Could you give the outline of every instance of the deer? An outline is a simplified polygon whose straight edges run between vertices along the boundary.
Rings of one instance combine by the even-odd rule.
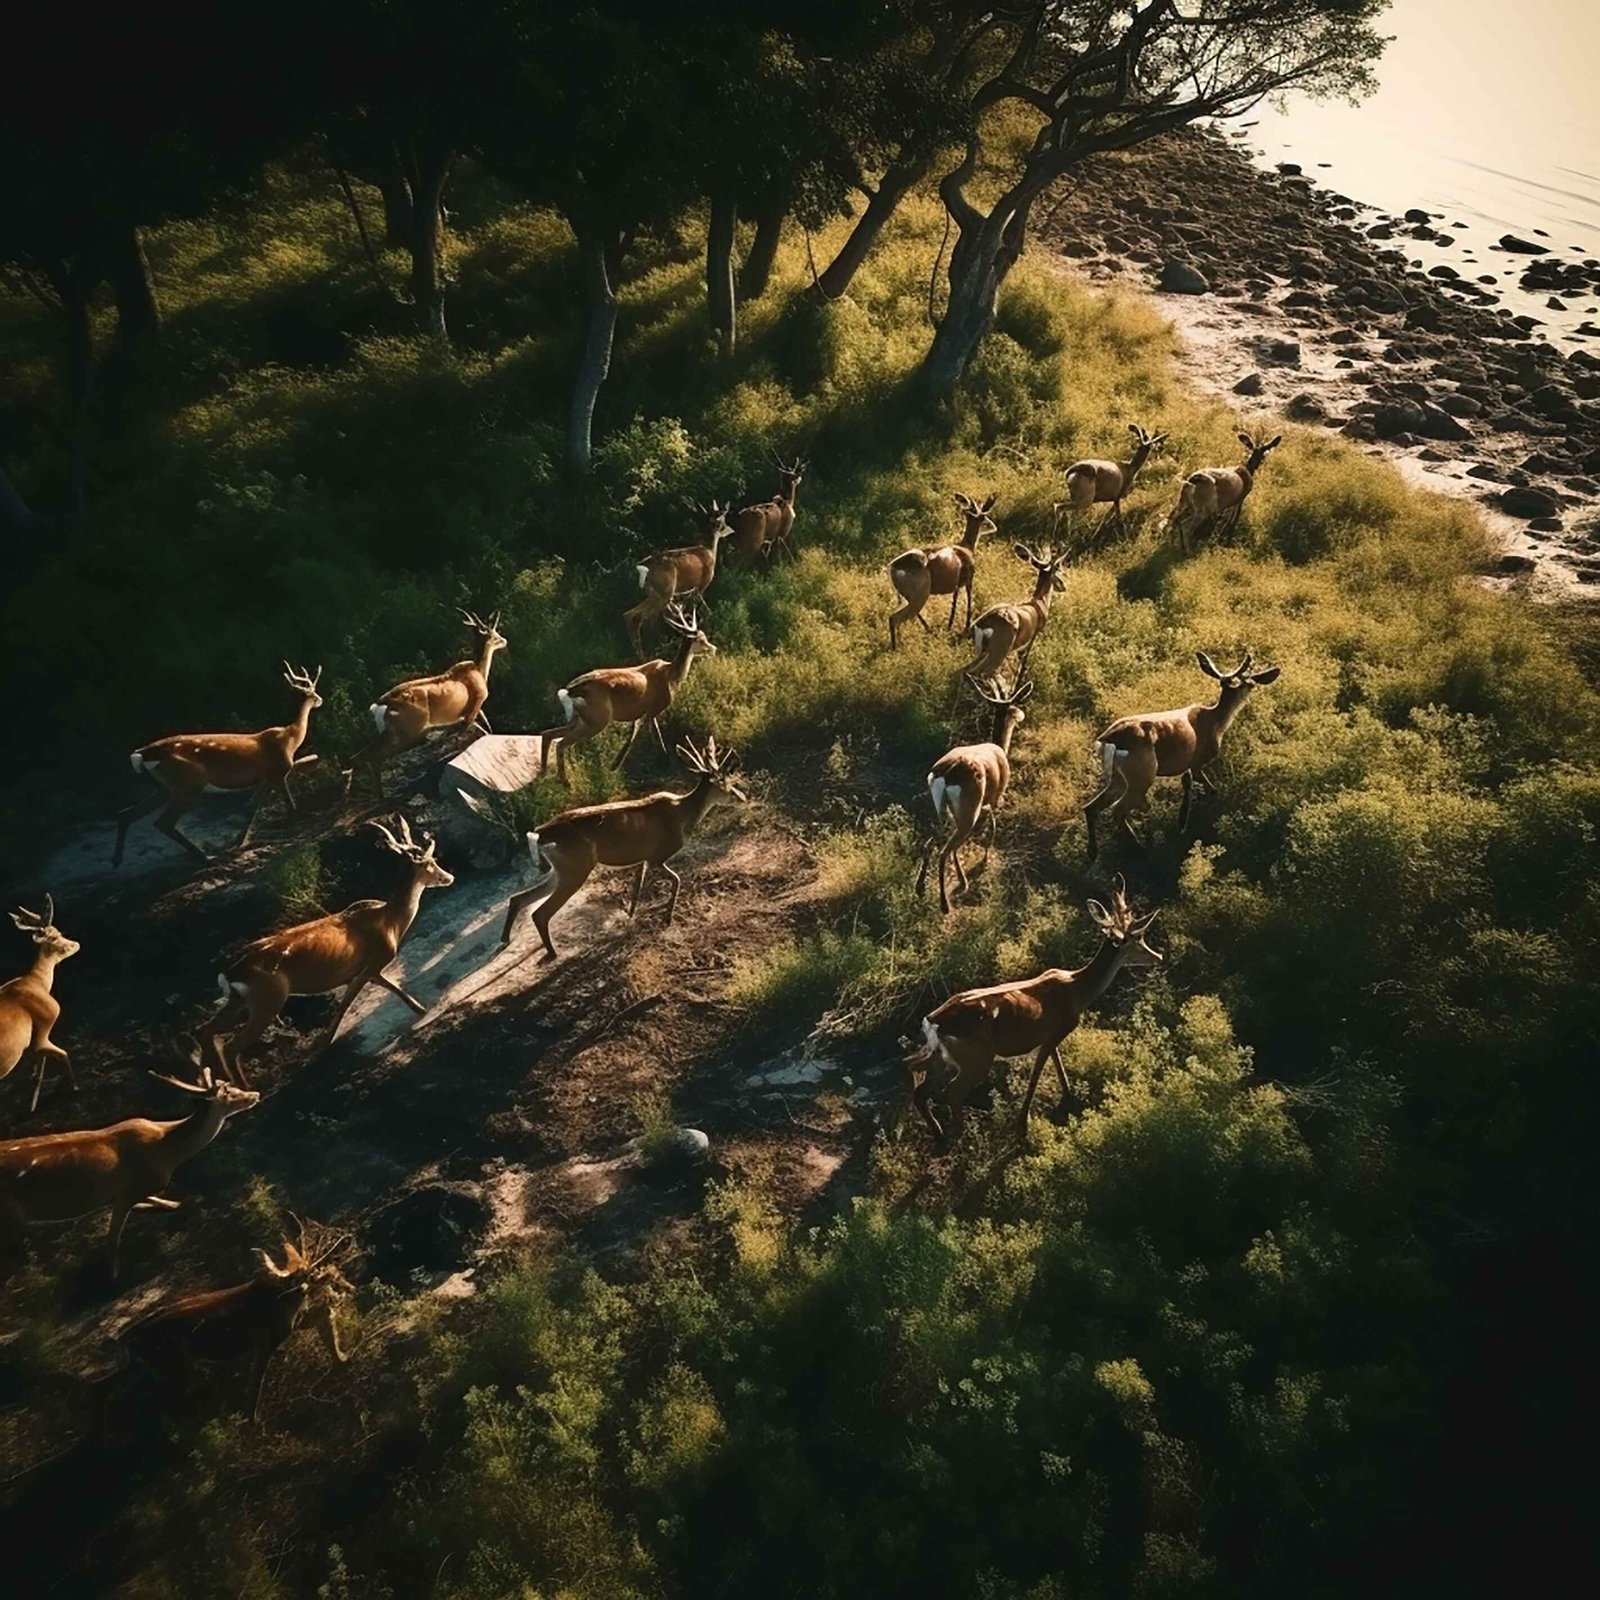
[[[1130,813],[1141,806],[1157,776],[1182,776],[1183,795],[1178,820],[1180,833],[1188,824],[1196,778],[1209,793],[1217,787],[1205,769],[1219,757],[1224,734],[1255,688],[1274,682],[1281,674],[1280,666],[1252,671],[1253,655],[1247,651],[1236,670],[1223,673],[1204,652],[1196,652],[1200,670],[1218,683],[1218,700],[1212,705],[1197,704],[1170,711],[1136,714],[1115,721],[1100,734],[1094,747],[1103,765],[1104,785],[1085,807],[1089,860],[1097,855],[1096,819],[1110,805],[1114,821],[1137,847],[1143,846],[1130,821]]]
[[[974,678],[968,680],[977,694],[993,711],[994,730],[991,742],[955,746],[937,761],[926,779],[938,824],[949,828],[942,842],[932,839],[924,853],[915,891],[920,896],[924,889],[934,850],[938,850],[940,907],[943,914],[950,911],[946,865],[953,860],[963,894],[970,886],[958,851],[986,819],[989,826],[983,854],[986,863],[993,843],[996,815],[1011,781],[1010,750],[1013,735],[1027,718],[1023,707],[1034,691],[1032,682],[1018,681],[1009,691]]]
[[[612,765],[620,769],[630,753],[642,725],[648,721],[665,753],[666,747],[659,720],[670,709],[697,656],[715,656],[716,647],[700,628],[697,614],[686,614],[675,604],[662,613],[666,624],[679,640],[676,656],[646,661],[637,666],[596,669],[575,679],[557,693],[567,720],[540,732],[539,774],[545,773],[552,744],[556,747],[558,775],[563,783],[568,782],[566,762],[568,747],[593,739],[614,722],[631,723],[629,734]]]
[[[667,550],[646,557],[637,567],[643,597],[638,605],[623,613],[628,632],[635,651],[643,655],[643,628],[692,596],[698,604],[709,605],[705,594],[715,577],[719,545],[732,533],[727,521],[727,510],[713,498],[708,505],[687,501],[690,510],[703,522],[706,543]]]
[[[399,837],[380,820],[368,824],[379,836],[380,846],[398,856],[410,869],[387,900],[360,900],[340,911],[271,933],[245,946],[217,975],[223,1004],[196,1035],[203,1055],[236,1084],[249,1086],[241,1058],[293,995],[321,995],[343,988],[320,1048],[329,1046],[352,1003],[373,982],[399,998],[419,1016],[428,1008],[385,972],[413,923],[424,891],[451,886],[455,878],[434,859],[436,841],[428,833],[414,841],[407,818],[398,816]]]
[[[1019,1119],[1020,1131],[1025,1131],[1046,1058],[1053,1062],[1064,1099],[1069,1091],[1059,1046],[1123,968],[1158,967],[1165,958],[1144,939],[1159,912],[1137,918],[1127,902],[1125,880],[1116,876],[1110,909],[1092,898],[1087,907],[1102,936],[1100,946],[1086,965],[1075,970],[1049,969],[1030,979],[960,992],[922,1018],[923,1047],[902,1059],[912,1083],[912,1101],[940,1143],[947,1146],[962,1130],[965,1102],[990,1076],[995,1060],[1031,1053],[1035,1056]],[[948,1121],[939,1115],[936,1106],[948,1112]]]
[[[719,752],[713,735],[702,750],[686,738],[676,751],[696,780],[692,790],[682,794],[665,791],[637,798],[572,809],[555,816],[527,836],[528,849],[536,867],[544,867],[544,875],[531,888],[511,896],[502,933],[502,948],[510,943],[519,913],[538,900],[531,917],[544,946],[543,960],[558,957],[548,927],[555,913],[572,898],[598,865],[636,868],[628,918],[634,917],[647,874],[653,866],[672,880],[665,923],[672,924],[682,879],[667,862],[680,851],[715,799],[723,795],[748,804],[748,797],[735,781],[737,761],[733,750]]]
[[[208,1147],[230,1118],[258,1104],[260,1094],[214,1077],[204,1068],[199,1085],[157,1072],[150,1076],[202,1100],[189,1116],[175,1120],[128,1119],[103,1128],[54,1133],[0,1142],[0,1230],[19,1237],[27,1224],[71,1220],[109,1207],[112,1212],[108,1237],[111,1279],[120,1279],[120,1246],[128,1214],[135,1209],[177,1210],[180,1203],[162,1195],[178,1167]]]
[[[1237,467],[1200,469],[1187,477],[1180,491],[1180,502],[1169,518],[1168,531],[1177,533],[1183,550],[1188,551],[1191,539],[1198,540],[1202,532],[1214,533],[1219,537],[1231,530],[1237,522],[1244,502],[1268,453],[1282,444],[1282,434],[1267,441],[1258,441],[1244,431],[1236,435],[1247,451],[1246,460]]]
[[[996,532],[997,525],[990,515],[997,496],[991,492],[981,506],[974,498],[958,492],[954,497],[966,523],[960,543],[909,548],[889,565],[890,581],[904,603],[888,619],[891,648],[898,648],[898,626],[914,618],[927,630],[932,631],[922,612],[930,596],[950,594],[952,603],[946,631],[952,629],[959,597],[965,593],[966,605],[963,632],[970,628],[972,617],[972,589],[975,570],[975,553],[982,534]]]
[[[68,1051],[52,1041],[50,1035],[62,1009],[51,993],[56,966],[79,952],[80,945],[54,926],[54,899],[47,893],[43,914],[19,907],[10,914],[15,925],[31,938],[36,948],[32,964],[25,973],[0,985],[0,1079],[4,1079],[21,1063],[31,1058],[34,1069],[29,1115],[37,1110],[48,1063],[56,1059],[66,1071],[72,1091],[78,1090]]]
[[[298,712],[291,723],[250,733],[181,734],[169,736],[134,750],[130,757],[134,772],[154,779],[159,792],[119,813],[112,867],[120,867],[130,824],[160,807],[155,826],[202,863],[211,857],[177,827],[178,820],[207,792],[253,791],[253,805],[233,848],[237,853],[247,845],[268,789],[279,788],[291,813],[298,809],[288,780],[294,768],[316,762],[317,756],[297,754],[307,738],[311,711],[324,704],[317,688],[323,668],[311,675],[284,662],[284,681],[301,696]]]
[[[315,1327],[334,1362],[344,1364],[349,1358],[340,1341],[336,1315],[337,1302],[355,1293],[333,1256],[340,1246],[339,1239],[318,1252],[308,1247],[303,1224],[297,1241],[283,1237],[281,1266],[265,1248],[252,1250],[258,1266],[250,1279],[236,1285],[170,1296],[114,1336],[120,1347],[174,1390],[187,1385],[196,1361],[234,1363],[250,1357],[254,1370],[251,1422],[259,1425],[263,1389],[269,1366],[278,1349],[302,1326]]]
[[[1068,559],[1065,549],[1057,554],[1049,544],[1040,552],[1018,542],[1011,547],[1015,555],[1034,569],[1036,582],[1032,596],[1025,602],[1004,603],[987,608],[972,625],[971,632],[978,654],[963,670],[965,675],[989,679],[995,678],[1011,650],[1019,651],[1019,672],[1025,671],[1029,652],[1048,620],[1053,595],[1067,587],[1060,571]]]
[[[757,559],[768,554],[775,545],[793,560],[794,553],[790,537],[794,523],[797,491],[809,463],[798,455],[792,464],[787,464],[774,452],[768,452],[781,478],[781,487],[771,500],[740,508],[731,518],[731,529],[735,550],[746,565],[753,565]]]
[[[1138,425],[1129,423],[1128,430],[1134,437],[1135,447],[1126,463],[1092,458],[1073,462],[1065,471],[1066,501],[1057,503],[1057,509],[1073,512],[1084,511],[1096,504],[1109,502],[1112,508],[1094,535],[1096,539],[1114,524],[1120,530],[1122,526],[1121,500],[1131,490],[1140,471],[1149,457],[1158,451],[1169,436],[1165,433],[1150,433]]]
[[[378,799],[383,799],[382,769],[393,757],[422,743],[430,732],[456,727],[493,732],[483,708],[489,693],[489,677],[495,653],[507,647],[507,640],[499,631],[500,613],[486,622],[471,611],[460,610],[460,619],[479,639],[478,655],[458,662],[440,674],[403,681],[387,691],[368,707],[378,736],[356,754],[346,775],[346,793],[359,765],[369,768]]]

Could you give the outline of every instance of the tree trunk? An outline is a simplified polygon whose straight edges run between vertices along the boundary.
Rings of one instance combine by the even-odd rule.
[[[592,426],[597,397],[609,371],[614,331],[618,313],[618,302],[612,285],[606,233],[599,229],[576,229],[583,297],[588,316],[587,335],[570,402],[567,437],[567,465],[573,476],[587,476],[592,467]]]
[[[737,336],[737,316],[733,258],[738,207],[730,196],[721,195],[712,198],[708,227],[706,265],[707,301],[711,324],[718,337],[721,354],[726,357],[734,353]]]
[[[926,170],[927,161],[900,161],[891,166],[881,178],[865,209],[837,254],[819,276],[818,287],[827,298],[834,299],[845,293],[902,200]]]
[[[763,208],[757,216],[755,234],[740,272],[739,291],[742,299],[749,301],[761,298],[769,285],[787,214],[787,206],[781,202],[774,202]]]
[[[384,244],[386,248],[409,248],[413,225],[413,210],[410,190],[398,159],[391,159],[380,164],[376,181],[382,198],[384,217]]]
[[[137,228],[130,227],[116,231],[106,246],[103,256],[106,272],[112,286],[117,312],[116,336],[119,344],[127,348],[143,343],[159,329],[160,315],[142,239]]]
[[[101,277],[101,264],[96,252],[87,248],[74,257],[53,262],[46,271],[60,301],[65,335],[65,363],[68,400],[69,514],[79,521],[87,511],[90,450],[90,406],[94,377],[94,355],[90,302]]]
[[[455,154],[449,149],[420,150],[414,146],[409,155],[407,178],[411,197],[412,224],[408,241],[411,257],[410,285],[421,331],[448,342],[442,269],[443,231],[441,213],[443,192]]]

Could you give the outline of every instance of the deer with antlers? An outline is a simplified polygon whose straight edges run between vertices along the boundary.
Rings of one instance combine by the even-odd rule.
[[[982,534],[996,532],[997,525],[990,514],[997,498],[993,492],[981,503],[960,492],[954,496],[966,524],[959,543],[911,548],[895,558],[888,569],[891,582],[904,603],[888,619],[891,648],[897,648],[899,626],[914,618],[931,632],[922,611],[931,596],[951,595],[951,606],[946,630],[952,628],[958,601],[964,592],[966,599],[964,632],[970,627],[972,618],[972,589],[975,572],[975,553]]]
[[[1233,528],[1267,454],[1282,443],[1281,434],[1267,441],[1258,441],[1246,432],[1238,432],[1237,437],[1247,451],[1246,460],[1237,467],[1201,469],[1189,475],[1181,488],[1179,503],[1169,518],[1168,531],[1177,533],[1182,547],[1186,550],[1205,532],[1221,537]]]
[[[702,602],[716,574],[719,545],[732,533],[727,521],[727,510],[713,498],[709,505],[687,502],[692,513],[702,521],[705,543],[672,549],[648,556],[637,567],[643,597],[638,605],[623,613],[628,633],[636,653],[643,654],[643,628],[690,599]]]
[[[615,722],[631,724],[629,734],[612,765],[620,768],[631,751],[642,725],[648,721],[665,753],[666,747],[659,720],[671,707],[697,656],[716,654],[716,648],[700,628],[697,614],[686,615],[676,604],[662,614],[669,629],[678,637],[677,655],[644,662],[637,666],[596,669],[574,680],[557,693],[567,720],[540,732],[540,774],[545,773],[552,744],[556,747],[558,776],[568,782],[566,763],[567,747],[593,739]]]
[[[792,464],[787,464],[774,452],[768,452],[781,478],[780,489],[770,500],[741,508],[732,515],[730,522],[734,549],[745,565],[752,565],[777,547],[793,560],[794,552],[790,539],[795,520],[797,492],[809,463],[798,455]]]
[[[77,1087],[68,1051],[51,1040],[50,1034],[60,1015],[60,1006],[51,993],[56,966],[79,952],[81,946],[55,927],[53,898],[47,894],[43,914],[20,907],[10,914],[15,925],[32,939],[36,949],[29,971],[0,985],[0,1079],[4,1079],[22,1062],[31,1059],[34,1069],[29,1114],[37,1109],[48,1063],[54,1058],[65,1069],[73,1092]]]
[[[1041,552],[1016,542],[1012,552],[1035,571],[1035,588],[1028,601],[1001,604],[987,608],[973,623],[971,631],[978,654],[962,671],[969,676],[993,680],[1013,649],[1019,653],[1019,672],[1025,670],[1028,654],[1048,621],[1053,596],[1067,587],[1060,571],[1069,558],[1065,549],[1058,553],[1049,544]]]
[[[109,1247],[112,1278],[119,1277],[120,1245],[128,1214],[135,1209],[176,1210],[179,1203],[162,1195],[177,1169],[211,1143],[229,1118],[258,1104],[259,1094],[213,1078],[207,1068],[198,1086],[164,1074],[150,1074],[158,1080],[201,1098],[202,1102],[187,1118],[163,1121],[135,1117],[103,1128],[50,1134],[0,1142],[0,1229],[19,1237],[27,1224],[70,1220],[110,1207]]]
[[[378,736],[357,753],[346,776],[347,791],[358,766],[369,768],[378,798],[383,799],[382,768],[393,757],[417,746],[432,732],[454,727],[477,728],[486,733],[492,731],[484,710],[489,690],[489,676],[495,653],[507,647],[507,639],[498,631],[500,613],[486,622],[471,611],[460,610],[460,619],[479,639],[478,655],[458,662],[440,674],[405,681],[383,693],[369,708]]]
[[[519,914],[537,900],[532,916],[548,958],[557,957],[548,927],[555,913],[573,897],[597,866],[630,866],[636,869],[628,916],[634,916],[648,871],[656,867],[672,881],[666,921],[672,922],[682,881],[669,863],[699,824],[715,798],[726,795],[747,804],[747,797],[735,782],[736,758],[733,751],[719,752],[713,736],[702,750],[686,739],[676,750],[697,781],[685,794],[666,792],[564,811],[527,835],[528,848],[536,866],[546,869],[538,884],[511,897],[502,934],[502,945],[509,944]]]
[[[1025,1129],[1046,1059],[1053,1061],[1064,1098],[1069,1090],[1059,1047],[1122,969],[1159,966],[1164,957],[1146,943],[1145,936],[1158,912],[1137,918],[1128,904],[1124,880],[1117,875],[1110,909],[1093,899],[1087,906],[1102,935],[1100,946],[1087,964],[1076,970],[1050,969],[1031,979],[965,991],[950,998],[922,1019],[923,1047],[903,1059],[911,1079],[913,1102],[940,1143],[948,1143],[961,1131],[964,1103],[990,1076],[995,1060],[1033,1053],[1035,1058],[1018,1122]]]
[[[963,894],[970,885],[958,851],[986,819],[989,827],[983,855],[986,863],[993,843],[996,815],[1011,780],[1010,747],[1014,733],[1025,720],[1024,705],[1034,692],[1032,682],[1020,681],[1009,691],[974,678],[968,680],[982,701],[992,708],[994,725],[992,741],[954,747],[936,762],[926,779],[937,822],[948,830],[943,840],[932,839],[924,853],[916,887],[919,896],[925,887],[932,855],[937,851],[939,866],[939,892],[941,912],[950,912],[946,865],[953,860]]]
[[[1179,831],[1187,827],[1196,777],[1209,793],[1216,786],[1205,770],[1219,756],[1224,733],[1255,688],[1272,683],[1281,675],[1279,666],[1252,672],[1253,655],[1247,651],[1237,668],[1224,674],[1204,652],[1196,652],[1200,669],[1219,684],[1218,700],[1212,705],[1197,704],[1170,711],[1130,715],[1111,724],[1097,739],[1095,749],[1102,762],[1105,784],[1085,807],[1089,859],[1097,855],[1096,819],[1101,811],[1111,806],[1114,821],[1136,846],[1143,846],[1131,824],[1130,813],[1142,806],[1157,776],[1182,776],[1183,794],[1178,821]]]
[[[169,1297],[117,1333],[116,1340],[127,1353],[155,1373],[172,1394],[186,1389],[197,1362],[235,1363],[250,1357],[254,1370],[251,1421],[259,1424],[262,1394],[268,1369],[277,1350],[301,1327],[314,1327],[335,1363],[344,1364],[349,1358],[340,1341],[336,1315],[337,1302],[354,1294],[337,1258],[349,1237],[341,1234],[320,1248],[308,1244],[303,1223],[297,1241],[283,1237],[281,1267],[265,1248],[253,1250],[259,1266],[246,1283]]]
[[[1114,524],[1120,529],[1122,525],[1121,499],[1131,490],[1140,471],[1150,456],[1158,451],[1169,436],[1165,433],[1149,433],[1139,425],[1129,424],[1128,429],[1135,439],[1135,447],[1126,462],[1090,458],[1073,462],[1065,471],[1066,501],[1057,503],[1057,509],[1072,512],[1084,511],[1099,503],[1110,503],[1111,509],[1093,536],[1097,539]]]
[[[233,1082],[248,1084],[240,1058],[279,1013],[290,995],[317,995],[343,989],[321,1045],[331,1043],[348,1009],[371,982],[394,994],[420,1016],[428,1009],[383,970],[394,959],[415,918],[424,891],[453,884],[453,876],[434,859],[435,840],[428,834],[415,841],[405,816],[398,817],[399,837],[380,821],[369,822],[384,847],[404,861],[409,870],[388,899],[359,900],[343,910],[266,935],[246,946],[218,975],[223,1005],[197,1035],[202,1049]],[[218,1039],[228,1035],[226,1047]]]
[[[249,840],[268,789],[279,788],[291,812],[297,808],[288,778],[295,767],[314,763],[318,757],[297,754],[308,736],[310,713],[324,703],[317,691],[322,667],[313,676],[284,662],[284,680],[302,699],[293,722],[252,733],[184,734],[169,736],[131,752],[134,773],[154,778],[159,792],[119,813],[112,866],[121,866],[130,824],[160,807],[155,826],[201,862],[211,859],[205,851],[178,828],[177,821],[207,792],[254,791],[252,808],[233,849],[242,850]]]

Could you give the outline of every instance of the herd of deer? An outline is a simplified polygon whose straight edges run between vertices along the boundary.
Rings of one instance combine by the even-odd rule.
[[[339,993],[324,1044],[369,983],[388,989],[419,1014],[427,1008],[387,973],[427,891],[452,884],[430,835],[415,839],[405,817],[367,824],[406,870],[391,895],[268,934],[245,947],[220,970],[221,1007],[198,1031],[200,1082],[151,1074],[199,1101],[187,1118],[132,1118],[105,1127],[0,1141],[0,1243],[28,1226],[110,1210],[109,1251],[113,1279],[129,1212],[178,1206],[163,1194],[178,1167],[209,1145],[229,1118],[259,1103],[241,1060],[291,996]],[[903,603],[889,617],[890,645],[933,596],[951,596],[950,629],[961,597],[976,654],[963,673],[993,718],[992,739],[949,749],[926,778],[938,830],[921,857],[919,895],[937,859],[940,909],[950,911],[949,867],[965,893],[970,883],[959,852],[986,825],[986,858],[1011,777],[1011,748],[1033,690],[1026,666],[1064,582],[1065,550],[1012,546],[1036,577],[1031,597],[971,614],[978,540],[995,528],[994,496],[955,496],[966,526],[960,542],[907,550],[890,563],[889,576]],[[716,654],[699,621],[725,539],[748,565],[793,552],[791,537],[806,462],[775,459],[782,485],[772,500],[738,510],[694,503],[704,542],[654,554],[636,568],[644,597],[623,619],[639,654],[647,625],[661,621],[676,641],[672,656],[584,673],[557,692],[564,720],[538,733],[541,775],[554,748],[559,779],[566,781],[566,750],[622,723],[629,729],[614,765],[625,762],[645,721],[666,751],[661,723],[699,656]],[[1136,917],[1118,874],[1109,906],[1088,902],[1103,941],[1087,966],[954,995],[922,1019],[923,1045],[905,1058],[914,1104],[941,1142],[960,1131],[965,1101],[989,1080],[996,1058],[1035,1056],[1020,1118],[1025,1123],[1047,1058],[1067,1090],[1059,1045],[1121,969],[1161,963],[1144,937],[1157,913]],[[526,837],[540,880],[508,902],[502,945],[529,906],[547,959],[556,956],[549,923],[599,865],[634,868],[630,918],[652,869],[670,878],[667,922],[672,922],[681,880],[670,864],[718,796],[744,801],[734,756],[711,739],[677,745],[694,786],[564,811]],[[350,1289],[328,1249],[307,1249],[304,1231],[277,1266],[264,1250],[249,1282],[167,1300],[120,1335],[126,1348],[170,1378],[196,1359],[256,1358],[256,1409],[269,1356],[302,1321],[317,1319],[335,1359],[344,1360],[331,1308]],[[322,677],[284,664],[285,681],[300,699],[292,721],[251,734],[178,734],[134,750],[133,770],[154,780],[156,793],[118,815],[113,865],[120,865],[130,824],[157,809],[156,827],[194,857],[209,859],[177,822],[206,791],[248,792],[251,807],[234,849],[245,846],[269,790],[295,809],[290,774],[318,758],[301,755]],[[1201,652],[1198,665],[1218,686],[1216,702],[1119,718],[1095,742],[1105,782],[1085,807],[1089,859],[1096,857],[1101,812],[1138,845],[1131,820],[1159,776],[1182,778],[1180,829],[1187,824],[1196,777],[1205,788],[1228,726],[1255,687],[1273,682],[1280,669],[1253,670],[1250,653],[1230,672]],[[494,655],[508,645],[498,621],[462,611],[478,650],[440,674],[399,683],[370,705],[376,737],[353,758],[344,789],[365,768],[381,801],[384,764],[441,728],[490,731],[485,710]],[[58,1060],[76,1089],[68,1052],[50,1038],[61,1009],[51,993],[55,968],[80,950],[55,924],[52,899],[41,913],[18,908],[12,920],[36,945],[30,970],[0,986],[0,1080],[26,1062],[33,1068],[29,1112],[36,1110],[49,1061]],[[1249,454],[1240,466],[1190,474],[1168,526],[1186,540],[1232,524],[1267,453],[1280,443],[1238,435]],[[1147,459],[1167,437],[1132,426],[1136,446],[1127,462],[1084,460],[1069,466],[1056,520],[1107,503],[1112,524]]]

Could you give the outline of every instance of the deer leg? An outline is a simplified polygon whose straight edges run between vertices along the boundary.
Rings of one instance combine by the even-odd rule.
[[[251,802],[245,824],[232,847],[235,852],[242,850],[247,844],[256,824],[264,802],[268,785],[260,784],[252,792]]]
[[[1044,1046],[1038,1053],[1035,1059],[1021,1110],[1019,1121],[1021,1130],[1025,1132],[1030,1117],[1032,1105],[1046,1060],[1051,1055],[1051,1046]]]
[[[631,900],[628,911],[628,915],[630,919],[635,915],[649,863],[645,861],[640,861],[635,876]]]
[[[331,1045],[346,1014],[358,996],[373,979],[373,974],[362,973],[347,983],[336,1007],[333,1019],[326,1031],[321,1047],[326,1048]]]
[[[219,1041],[219,1035],[229,1032],[245,1021],[249,1014],[248,1004],[237,996],[227,1001],[211,1019],[196,1030],[196,1039],[199,1044],[202,1064],[209,1052],[216,1068],[225,1076],[232,1077],[233,1073]]]
[[[532,888],[513,895],[509,901],[501,941],[502,947],[509,944],[517,917],[529,905],[547,894],[547,881],[543,879]]]
[[[286,772],[279,781],[279,787],[289,813],[294,814],[299,810],[290,783],[290,773]]]
[[[120,1199],[113,1204],[108,1235],[111,1278],[113,1282],[120,1281],[120,1247],[126,1222],[133,1205],[133,1201]]]
[[[614,770],[619,768],[624,764],[636,741],[642,719],[634,721],[631,725],[629,733],[621,751],[612,764]]]
[[[939,895],[941,912],[947,915],[950,910],[950,905],[947,882],[948,872],[948,863],[951,852],[951,843],[948,839],[941,849],[939,855]]]
[[[947,632],[953,629],[955,613],[960,599],[961,589],[952,590],[950,612],[947,621]]]
[[[665,743],[664,735],[660,723],[660,717],[651,717],[651,725],[663,754],[669,754],[668,748]]]
[[[970,832],[957,841],[953,841],[950,851],[962,894],[967,893],[970,887],[970,881],[963,865],[960,852],[962,846],[970,836]]]
[[[558,881],[557,887],[534,911],[532,919],[549,958],[555,959],[557,954],[549,933],[549,924],[556,911],[571,899],[588,875],[587,871],[574,881],[563,883]]]
[[[493,729],[481,705],[473,718],[470,725],[480,728],[483,733],[492,735]]]
[[[932,858],[941,845],[937,836],[929,838],[922,854],[920,866],[915,888],[915,892],[919,897],[924,891]]]
[[[669,898],[666,921],[668,925],[672,924],[681,884],[681,876],[669,865],[664,861],[659,864],[660,870],[670,878],[672,885]]]
[[[258,1359],[253,1394],[251,1413],[251,1421],[253,1425],[259,1425],[262,1394],[265,1380],[273,1352],[268,1346]]]
[[[1193,797],[1194,779],[1192,770],[1186,770],[1181,774],[1182,798],[1177,823],[1178,832],[1183,832],[1186,828],[1189,820]]]
[[[158,809],[168,797],[166,791],[159,790],[147,798],[119,811],[117,819],[117,833],[112,862],[113,867],[120,866],[123,859],[126,835],[132,823]]]
[[[971,577],[964,586],[965,599],[964,620],[963,632],[969,631],[972,622],[973,588]]]
[[[1209,794],[1219,792],[1219,785],[1209,774],[1205,767],[1198,767],[1195,771],[1196,776],[1204,791]]]
[[[990,804],[985,807],[988,827],[984,845],[983,863],[987,866],[994,842],[996,827],[996,805]]]
[[[891,649],[898,649],[898,628],[900,624],[916,614],[911,600],[906,600],[898,609],[890,614],[888,618],[888,626],[891,645]]]
[[[67,1072],[72,1091],[76,1093],[78,1085],[71,1068],[69,1052],[45,1040],[35,1047],[35,1067],[29,1111],[30,1115],[36,1111],[45,1079],[47,1064],[51,1057],[59,1058]]]
[[[1069,1089],[1059,1045],[1059,1043],[1051,1048],[1051,1057],[1057,1076],[1063,1102],[1069,1097]]]
[[[547,770],[550,747],[564,740],[569,730],[570,724],[563,724],[544,729],[537,734],[540,753],[538,775],[542,777]],[[563,768],[562,776],[565,776]]]
[[[371,980],[400,999],[419,1015],[425,1015],[428,1008],[408,992],[404,987],[381,971],[374,973]]]
[[[1096,825],[1098,815],[1106,806],[1120,803],[1127,790],[1127,778],[1120,765],[1115,765],[1103,788],[1086,804],[1084,812],[1088,843],[1087,855],[1089,860],[1094,860],[1098,852]]]
[[[207,863],[211,859],[207,852],[181,832],[177,826],[177,821],[189,808],[192,801],[186,798],[173,797],[155,821],[155,826],[199,861]]]

